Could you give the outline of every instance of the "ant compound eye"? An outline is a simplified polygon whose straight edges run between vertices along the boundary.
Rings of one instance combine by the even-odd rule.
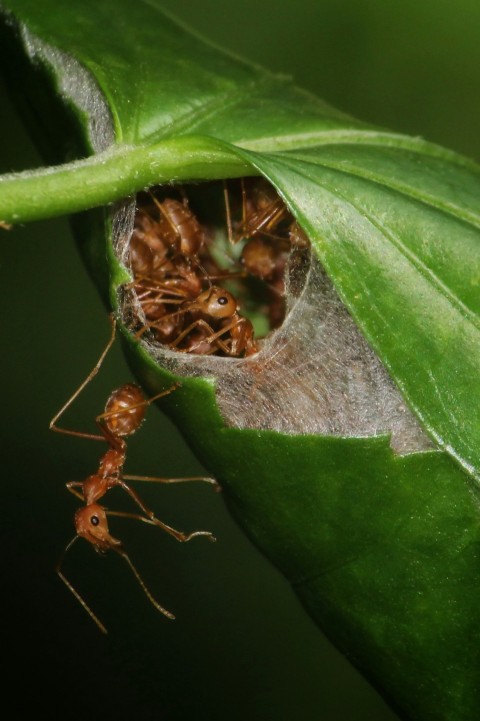
[[[226,296],[222,296],[218,298],[217,302],[221,305],[226,305],[229,301],[229,300]]]
[[[91,515],[90,521],[93,526],[98,526],[100,522],[100,521],[97,515],[93,515],[92,517]]]

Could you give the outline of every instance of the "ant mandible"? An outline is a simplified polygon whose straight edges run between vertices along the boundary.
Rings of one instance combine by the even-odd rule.
[[[56,423],[98,372],[115,339],[116,331],[116,322],[113,313],[110,317],[112,327],[111,336],[97,363],[79,387],[51,420],[50,429],[60,433],[92,440],[105,441],[109,447],[101,459],[97,471],[82,481],[71,481],[66,484],[67,489],[86,504],[77,510],[74,517],[76,535],[67,545],[56,567],[57,574],[103,633],[108,633],[105,627],[61,570],[65,556],[74,543],[80,538],[87,540],[99,554],[104,554],[111,549],[125,559],[148,598],[155,608],[169,619],[175,619],[174,615],[160,605],[150,592],[124,549],[121,541],[110,534],[107,517],[116,516],[138,520],[159,527],[181,542],[186,542],[197,536],[204,536],[212,541],[216,540],[210,532],[198,531],[186,534],[171,527],[158,519],[126,481],[140,481],[164,483],[172,483],[192,481],[202,481],[212,484],[218,489],[218,484],[213,478],[203,477],[168,478],[131,475],[124,475],[122,471],[125,463],[127,446],[125,438],[136,432],[144,419],[146,408],[156,400],[172,392],[178,387],[178,383],[148,399],[144,397],[142,390],[136,384],[125,384],[113,391],[107,401],[104,412],[96,417],[96,422],[101,434],[88,433],[59,427]],[[98,502],[108,491],[117,486],[126,491],[143,513],[105,510]]]

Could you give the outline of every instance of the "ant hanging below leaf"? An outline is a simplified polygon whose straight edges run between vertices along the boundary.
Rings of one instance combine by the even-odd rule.
[[[66,554],[79,537],[87,540],[99,554],[104,554],[111,549],[124,558],[153,606],[168,618],[174,619],[174,615],[160,605],[152,595],[124,549],[121,541],[110,535],[107,517],[114,516],[138,520],[159,527],[180,542],[186,542],[198,536],[206,536],[211,542],[216,540],[210,532],[198,531],[186,534],[171,527],[158,519],[127,481],[138,481],[162,483],[175,483],[193,481],[204,481],[214,486],[218,490],[219,486],[213,478],[202,477],[166,478],[123,474],[127,448],[126,437],[136,432],[144,420],[146,409],[150,404],[176,390],[180,384],[176,384],[146,400],[140,387],[134,384],[125,384],[113,391],[107,401],[104,412],[95,417],[100,433],[96,434],[59,427],[57,422],[97,373],[114,342],[116,334],[116,324],[113,313],[110,317],[112,327],[111,336],[97,363],[79,387],[51,420],[50,429],[67,435],[106,442],[109,447],[100,460],[97,471],[82,481],[73,481],[66,484],[67,489],[85,504],[76,511],[74,519],[76,534],[66,547],[56,567],[58,575],[103,633],[108,633],[105,627],[60,569]],[[106,510],[98,501],[113,487],[120,487],[131,497],[142,513],[135,513]]]

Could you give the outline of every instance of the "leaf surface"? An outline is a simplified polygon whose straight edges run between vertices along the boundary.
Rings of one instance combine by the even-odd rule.
[[[100,201],[113,200],[154,181],[155,166],[164,164],[168,178],[220,177],[227,171],[246,172],[241,158],[269,177],[312,237],[321,260],[350,311],[432,437],[476,479],[480,479],[480,385],[478,381],[480,339],[478,317],[480,270],[480,175],[475,164],[425,142],[368,128],[334,111],[282,78],[221,53],[160,15],[156,2],[138,2],[133,22],[107,4],[81,3],[58,13],[53,0],[44,5],[10,0],[5,6],[21,11],[30,31],[50,45],[72,55],[91,72],[109,106],[115,132],[114,146],[90,161],[50,176],[53,188],[42,178],[29,177],[29,195],[44,209],[55,196],[55,182],[62,187],[62,197],[91,205],[100,185]],[[18,198],[20,185],[11,181],[2,194],[6,200],[13,186],[13,202]],[[219,139],[257,152],[242,154]],[[38,198],[31,184],[36,182],[44,188]],[[85,181],[94,174],[90,165],[96,164],[95,180]],[[81,192],[87,181],[91,192]],[[10,219],[0,206],[1,218]]]

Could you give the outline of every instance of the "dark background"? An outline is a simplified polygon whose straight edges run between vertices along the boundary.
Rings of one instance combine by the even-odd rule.
[[[114,527],[157,598],[178,616],[174,623],[157,614],[119,558],[98,558],[86,544],[76,544],[67,560],[64,571],[110,629],[109,637],[103,637],[53,572],[63,548],[73,534],[72,515],[78,503],[64,490],[65,481],[81,479],[96,468],[100,445],[50,433],[49,420],[89,371],[105,343],[109,330],[106,312],[78,256],[65,218],[1,232],[0,275],[3,290],[1,363],[2,395],[2,500],[1,649],[8,670],[3,674],[4,700],[15,703],[15,712],[77,719],[202,720],[392,721],[396,718],[379,696],[333,648],[308,618],[285,581],[253,547],[229,518],[221,498],[205,486],[150,487],[141,491],[162,519],[182,529],[211,529],[219,539],[215,546],[200,539],[183,546],[148,526],[120,520]],[[353,0],[282,1],[222,0],[165,0],[165,5],[214,41],[279,72],[287,73],[337,107],[360,118],[399,131],[423,136],[476,158],[480,157],[479,120],[480,4],[464,0],[407,1]],[[131,473],[180,476],[203,472],[170,422],[156,409],[150,409],[147,423],[129,444],[128,469]],[[66,420],[77,429],[88,429],[114,386],[133,379],[117,346],[100,374],[76,403]],[[0,87],[1,172],[36,166],[41,162]],[[123,499],[111,497],[111,507],[118,507]],[[13,690],[13,681],[20,683],[21,693]]]

